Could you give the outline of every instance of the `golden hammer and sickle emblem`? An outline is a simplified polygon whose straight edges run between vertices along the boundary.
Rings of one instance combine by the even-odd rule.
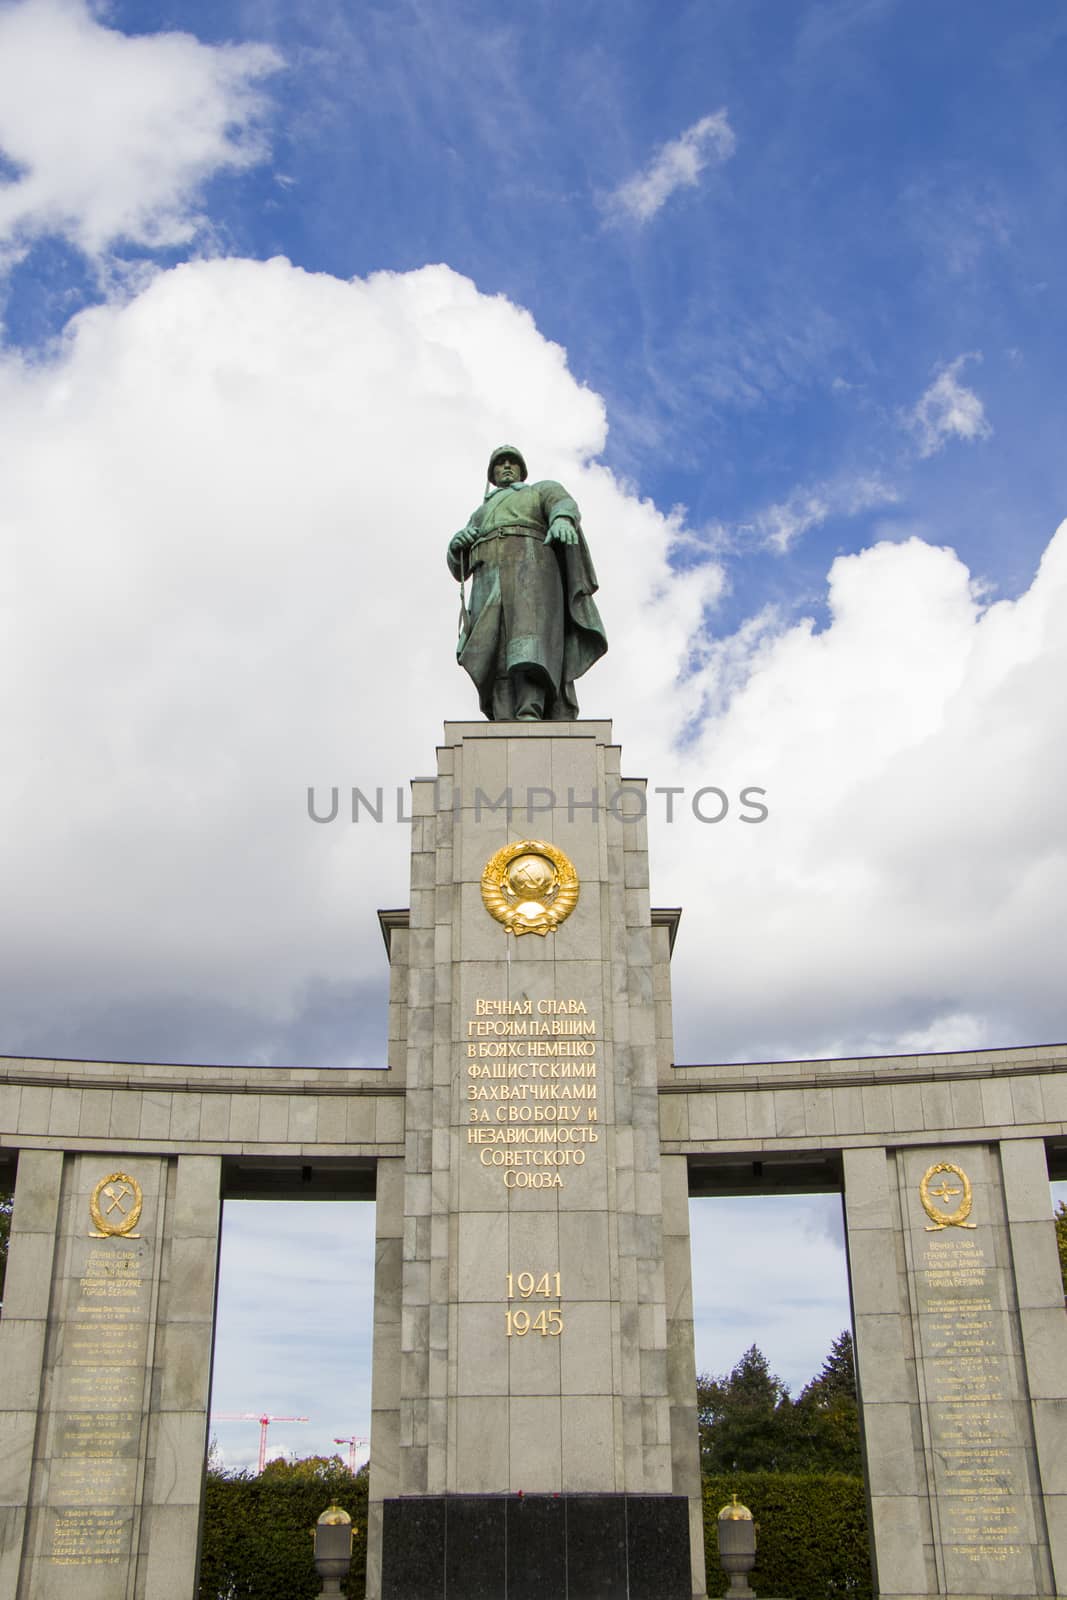
[[[143,1191],[138,1181],[127,1173],[115,1172],[107,1175],[95,1185],[89,1200],[89,1210],[94,1227],[89,1236],[94,1238],[113,1237],[140,1238],[139,1234],[132,1232],[140,1218],[143,1204]]]
[[[940,1231],[951,1225],[974,1229],[977,1225],[968,1221],[973,1202],[972,1187],[969,1179],[962,1169],[953,1163],[939,1162],[930,1167],[921,1179],[919,1187],[920,1200],[926,1213],[932,1220],[925,1231]],[[938,1208],[936,1201],[947,1207],[956,1196],[961,1196],[960,1203],[954,1211],[948,1212]],[[948,1183],[948,1173],[959,1180],[958,1186]],[[942,1174],[939,1183],[934,1188],[930,1181]]]
[[[507,932],[520,936],[529,932],[543,936],[555,931],[572,912],[579,899],[579,878],[573,864],[563,851],[547,841],[524,840],[506,846],[496,852],[484,868],[481,885],[483,902],[490,915],[503,924]]]

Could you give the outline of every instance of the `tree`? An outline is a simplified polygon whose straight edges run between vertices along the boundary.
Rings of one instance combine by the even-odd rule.
[[[700,1375],[697,1386],[702,1470],[706,1473],[735,1471],[828,1472],[862,1475],[859,1419],[852,1338],[847,1329],[835,1339],[819,1374],[808,1383],[795,1403],[758,1348],[752,1345],[730,1374],[718,1378]]]
[[[281,1456],[266,1463],[260,1481],[288,1483],[333,1482],[338,1473],[349,1471],[339,1455],[335,1454],[331,1457],[313,1456],[291,1461]]]
[[[6,1192],[0,1192],[0,1303],[2,1303],[4,1290],[12,1209],[13,1205],[13,1195]]]
[[[793,1406],[786,1386],[771,1372],[764,1354],[753,1344],[729,1374],[716,1377],[701,1373],[697,1381],[699,1426],[702,1470],[706,1472],[767,1469],[784,1470],[789,1463]]]
[[[802,1400],[806,1398],[824,1408],[845,1397],[855,1402],[857,1393],[853,1340],[850,1330],[846,1329],[832,1343],[831,1350],[819,1374],[806,1385],[801,1395]]]
[[[794,1461],[806,1470],[835,1471],[860,1475],[862,1471],[859,1416],[852,1334],[846,1329],[834,1341],[821,1371],[802,1391],[795,1408],[796,1431]]]
[[[726,1579],[718,1574],[716,1514],[734,1492],[752,1509],[761,1526],[754,1580],[758,1589],[782,1595],[871,1600],[871,1574],[861,1457],[853,1343],[847,1329],[835,1339],[819,1373],[805,1386],[795,1403],[756,1345],[749,1348],[729,1374],[720,1377],[700,1376],[697,1380],[709,1595],[722,1594]]]
[[[1055,1222],[1060,1262],[1065,1298],[1067,1298],[1067,1201],[1061,1201],[1055,1212]]]

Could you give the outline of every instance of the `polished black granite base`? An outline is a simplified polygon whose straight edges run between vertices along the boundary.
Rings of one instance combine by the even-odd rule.
[[[561,1495],[404,1497],[384,1501],[381,1600],[564,1600],[691,1600],[688,1500],[674,1495],[565,1494]]]

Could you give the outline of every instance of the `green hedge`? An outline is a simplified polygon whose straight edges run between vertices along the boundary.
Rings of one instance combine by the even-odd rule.
[[[346,1593],[352,1600],[363,1600],[365,1589],[367,1474],[352,1477],[340,1463],[310,1473],[270,1467],[264,1475],[208,1473],[199,1600],[314,1600],[321,1588],[314,1570],[310,1529],[329,1503],[341,1504],[353,1518],[354,1561]],[[729,1583],[717,1560],[716,1516],[735,1491],[759,1523],[757,1561],[750,1580],[759,1595],[791,1600],[873,1600],[863,1480],[844,1474],[741,1472],[704,1478],[704,1516],[709,1596],[724,1595]]]
[[[757,1523],[757,1563],[748,1579],[758,1595],[793,1600],[870,1600],[873,1594],[863,1479],[840,1473],[788,1473],[751,1471],[705,1477],[703,1483],[705,1541],[709,1597],[725,1595],[729,1582],[718,1561],[716,1517],[733,1493],[752,1511]]]
[[[333,1502],[342,1506],[353,1519],[353,1563],[345,1594],[352,1600],[363,1600],[365,1593],[367,1484],[365,1471],[353,1477],[341,1463],[310,1476],[278,1475],[269,1467],[264,1475],[207,1473],[204,1532],[198,1600],[313,1600],[322,1589],[314,1567],[311,1531],[319,1515]]]

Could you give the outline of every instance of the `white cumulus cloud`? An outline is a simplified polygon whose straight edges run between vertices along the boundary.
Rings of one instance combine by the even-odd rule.
[[[717,568],[674,576],[667,561],[675,524],[591,463],[605,441],[604,405],[568,373],[563,351],[539,335],[528,314],[442,267],[348,283],[274,262],[210,261],[162,272],[130,302],[80,314],[54,364],[0,365],[0,522],[15,545],[19,587],[18,651],[0,689],[20,752],[20,780],[6,791],[12,829],[36,818],[18,846],[10,830],[0,848],[29,913],[9,972],[26,1025],[57,981],[67,996],[53,1023],[76,1054],[78,1023],[119,982],[131,1032],[120,1049],[134,1052],[146,1005],[175,1044],[193,1013],[161,996],[197,996],[224,1053],[248,1048],[226,1030],[235,1006],[268,1022],[273,1049],[299,1048],[278,1032],[316,985],[375,983],[384,975],[374,906],[398,903],[407,891],[407,828],[317,828],[306,816],[307,785],[403,786],[429,762],[445,716],[477,714],[472,688],[453,660],[459,593],[444,564],[445,543],[481,498],[488,450],[502,439],[516,439],[536,472],[559,475],[583,504],[617,648],[580,689],[586,715],[629,704],[631,728],[653,731],[686,660],[687,643],[718,588]],[[32,889],[45,865],[68,910]],[[343,1048],[348,1059],[373,1059],[373,1048],[351,1032]]]
[[[411,776],[431,770],[443,719],[476,716],[473,689],[453,661],[458,591],[444,568],[443,547],[480,498],[488,448],[508,438],[523,446],[534,473],[560,477],[583,505],[611,650],[578,687],[583,716],[615,718],[627,771],[685,791],[669,824],[663,795],[649,796],[653,899],[686,908],[673,963],[679,1060],[883,1051],[903,1043],[1011,1043],[1062,1036],[1067,1023],[1059,953],[1067,943],[1067,856],[1059,797],[1067,784],[1067,527],[1054,537],[1028,591],[993,605],[953,551],[913,538],[837,559],[827,577],[828,624],[795,623],[768,609],[725,638],[714,627],[723,572],[712,562],[677,572],[669,557],[689,533],[601,466],[606,410],[524,311],[441,266],[347,283],[275,262],[227,260],[165,270],[131,301],[82,313],[50,363],[0,365],[0,520],[16,550],[20,622],[0,682],[0,710],[16,760],[1,799],[0,858],[9,926],[19,930],[0,979],[3,1049],[48,1054],[381,1063],[385,963],[373,909],[406,902],[408,829],[346,821],[348,787],[383,788],[388,810]],[[306,787],[341,789],[341,819],[320,827],[306,815]],[[719,824],[698,821],[689,800],[710,785],[729,798]],[[765,788],[768,820],[743,824],[740,790]]]
[[[642,223],[649,222],[679,188],[696,186],[709,163],[726,161],[733,153],[737,142],[724,108],[699,119],[676,138],[662,145],[644,169],[621,184],[609,197],[609,208],[614,214]]]
[[[719,676],[729,679],[733,693],[715,708],[685,766],[689,781],[761,783],[772,813],[759,827],[724,821],[700,847],[698,826],[663,828],[653,865],[665,894],[693,902],[686,875],[700,859],[710,907],[687,938],[684,922],[674,959],[676,994],[681,998],[679,1059],[772,1058],[797,1054],[858,1054],[1062,1039],[1067,1021],[1058,954],[1067,939],[1067,848],[1060,797],[1067,774],[1067,712],[1061,690],[1067,658],[1067,528],[1054,536],[1028,592],[989,606],[956,553],[912,538],[836,559],[829,575],[830,624],[818,633],[809,622],[753,629],[740,650],[731,638],[715,644],[705,669],[711,691]]]
[[[981,359],[975,352],[959,356],[940,370],[905,420],[917,439],[920,457],[927,458],[939,452],[950,438],[956,438],[971,442],[991,436],[993,430],[986,418],[982,401],[974,390],[959,381],[959,374],[966,362]]]
[[[197,208],[200,185],[222,169],[242,169],[264,158],[262,121],[266,105],[257,84],[282,64],[274,50],[255,44],[209,46],[182,32],[130,37],[98,22],[85,0],[21,0],[0,9],[0,150],[17,175],[0,185],[0,241],[9,256],[44,234],[62,236],[93,258],[121,241],[147,248],[188,244],[205,224]]]

